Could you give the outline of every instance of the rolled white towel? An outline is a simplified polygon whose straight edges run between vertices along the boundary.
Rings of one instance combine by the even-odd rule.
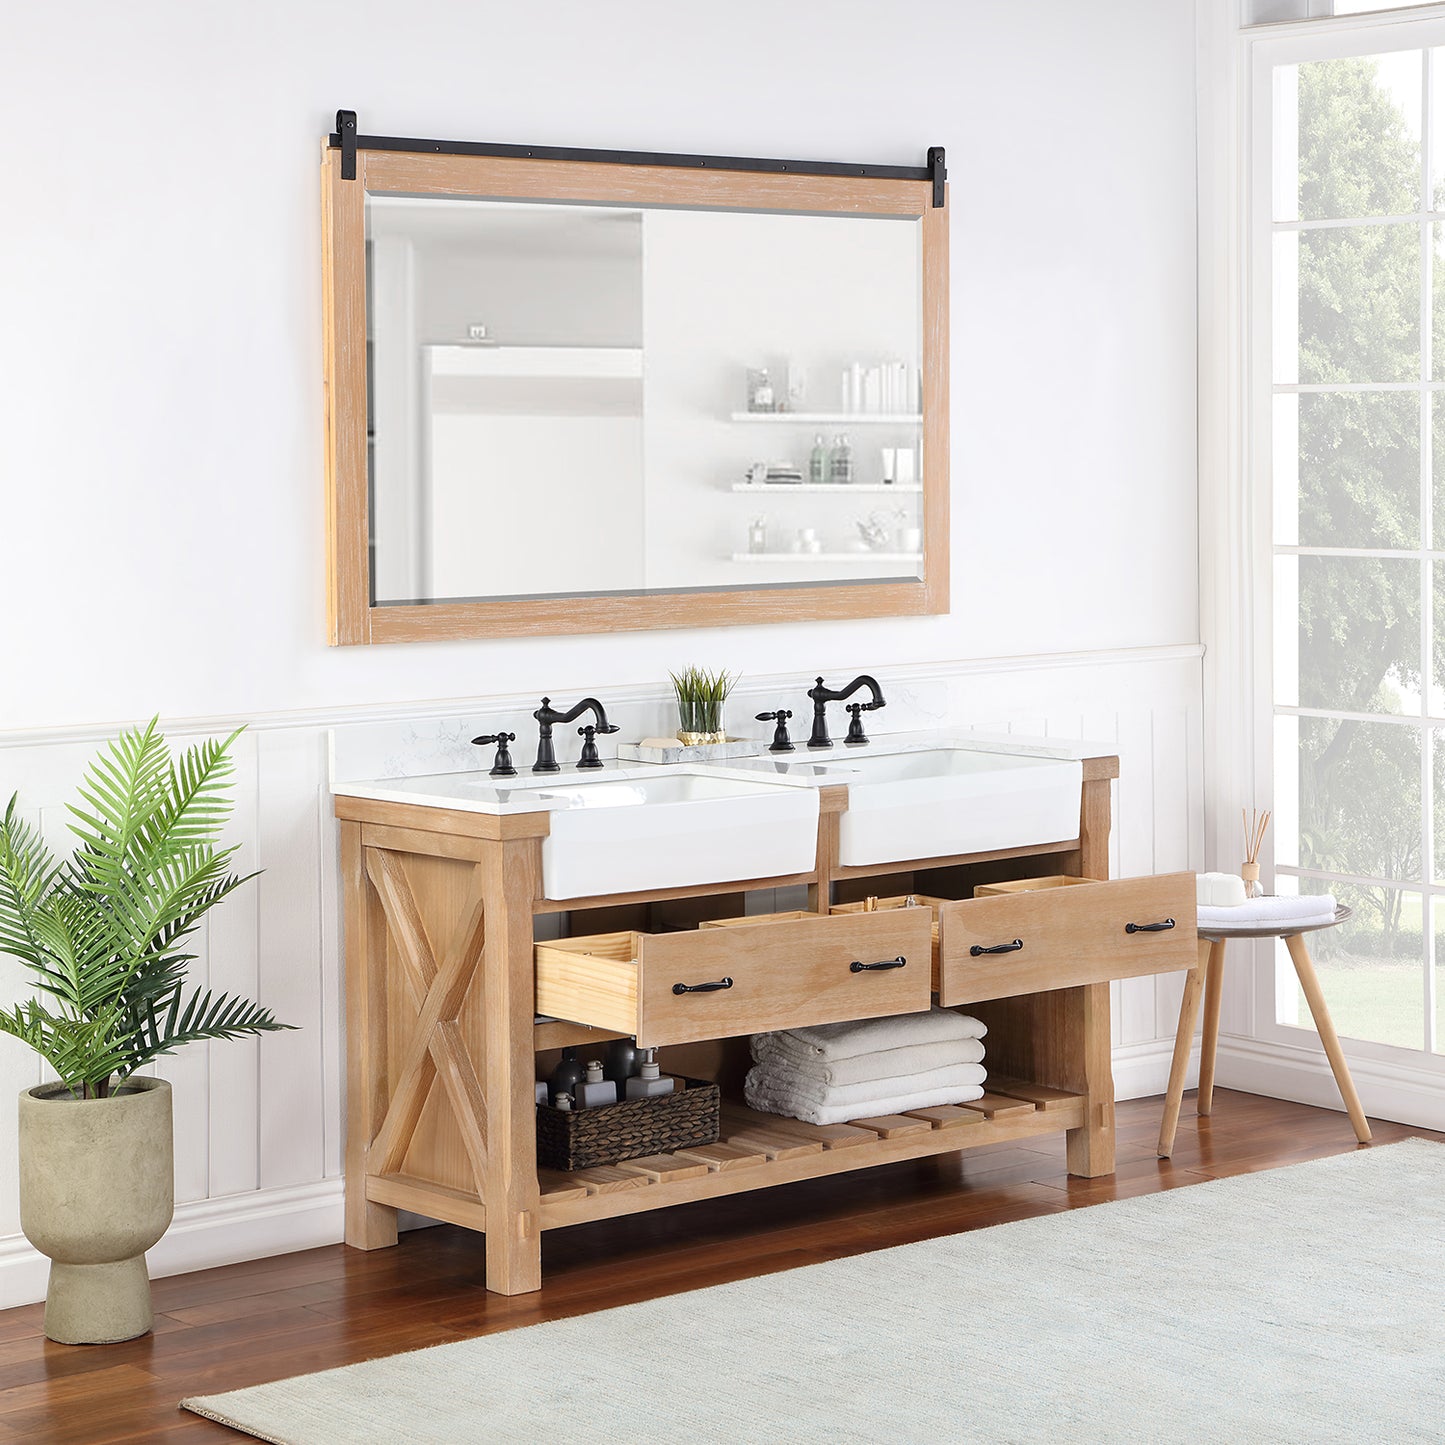
[[[792,1066],[800,1076],[827,1084],[845,1085],[871,1080],[895,1078],[959,1064],[980,1063],[985,1056],[982,1039],[973,1038],[907,1046],[829,1062],[815,1049],[799,1043],[787,1032],[754,1035],[751,1045],[753,1059],[760,1064]]]
[[[824,1105],[853,1105],[866,1112],[881,1099],[959,1086],[982,1086],[986,1081],[986,1071],[980,1063],[965,1063],[935,1069],[922,1073],[841,1085],[832,1085],[808,1078],[786,1068],[760,1064],[749,1072],[748,1079],[756,1089],[791,1103]]]
[[[976,1039],[986,1036],[987,1029],[979,1020],[949,1010],[934,1008],[929,1011],[863,1021],[800,1028],[787,1031],[795,1041],[815,1050],[819,1057],[830,1063],[884,1050],[949,1040]]]
[[[1336,915],[1336,901],[1332,894],[1292,897],[1273,896],[1251,899],[1240,905],[1218,907],[1198,906],[1198,925],[1203,929],[1217,926],[1243,928],[1281,927],[1291,924],[1327,922]]]
[[[849,1104],[817,1104],[792,1100],[753,1086],[750,1075],[745,1087],[745,1098],[749,1106],[760,1111],[796,1118],[819,1125],[841,1123],[862,1117],[870,1117],[947,1104],[963,1103],[983,1096],[983,1086],[958,1085],[881,1098],[867,1105]]]
[[[1197,902],[1200,906],[1221,907],[1242,905],[1246,900],[1245,883],[1240,875],[1217,872],[1203,872],[1196,875]]]

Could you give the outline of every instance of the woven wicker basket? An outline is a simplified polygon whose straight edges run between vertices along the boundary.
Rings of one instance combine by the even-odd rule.
[[[537,1156],[541,1167],[570,1170],[606,1164],[718,1141],[720,1130],[720,1091],[715,1083],[687,1078],[684,1088],[669,1095],[625,1101],[587,1109],[559,1110],[545,1104],[537,1107]]]

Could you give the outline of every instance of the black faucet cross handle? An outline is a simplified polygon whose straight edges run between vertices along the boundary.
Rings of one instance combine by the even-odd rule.
[[[861,721],[861,712],[873,710],[876,705],[869,703],[849,703],[846,709],[850,715],[850,721],[844,744],[856,746],[868,743],[868,739],[863,729]]]
[[[618,725],[604,725],[590,724],[578,728],[578,735],[584,739],[577,766],[580,769],[598,769],[604,766],[599,754],[595,740],[597,733],[614,733],[620,730]]]

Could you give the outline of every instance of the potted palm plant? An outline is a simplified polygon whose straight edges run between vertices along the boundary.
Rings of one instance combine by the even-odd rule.
[[[35,976],[36,995],[0,1013],[0,1030],[32,1046],[58,1078],[20,1094],[20,1223],[29,1241],[52,1260],[45,1311],[45,1334],[63,1343],[110,1343],[144,1334],[153,1322],[144,1253],[167,1229],[174,1210],[170,1084],[139,1071],[188,1042],[236,1038],[286,1027],[257,1004],[186,983],[192,955],[183,948],[207,911],[247,880],[229,871],[235,848],[217,845],[230,809],[231,737],[194,745],[176,760],[154,720],[144,728],[125,732],[94,759],[79,790],[80,805],[70,807],[74,852],[58,860],[11,800],[0,823],[0,951],[19,959]]]

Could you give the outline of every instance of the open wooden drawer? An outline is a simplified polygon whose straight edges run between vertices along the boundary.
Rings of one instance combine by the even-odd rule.
[[[627,932],[566,939],[535,945],[536,1007],[541,1014],[636,1035],[640,1046],[652,1047],[924,1010],[930,1006],[931,916],[920,908],[834,917],[816,916],[666,934]]]
[[[1018,891],[939,905],[940,941],[937,989],[940,1004],[945,1006],[1196,967],[1196,884],[1193,872]]]

